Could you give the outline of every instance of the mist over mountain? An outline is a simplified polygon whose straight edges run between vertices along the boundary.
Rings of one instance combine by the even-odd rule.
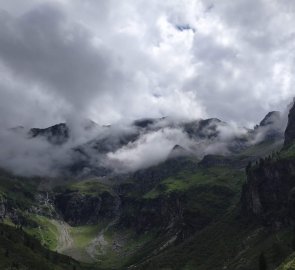
[[[295,270],[295,106],[294,102],[295,68],[295,1],[253,0],[220,1],[188,0],[151,1],[135,0],[116,1],[112,0],[2,0],[0,4],[0,270],[257,270]]]
[[[16,173],[31,176],[57,176],[66,173],[80,175],[103,175],[113,173],[131,172],[158,164],[166,160],[177,145],[187,150],[187,154],[200,159],[209,154],[227,155],[236,154],[249,147],[267,140],[282,140],[287,116],[278,112],[269,112],[261,122],[252,129],[240,127],[233,123],[227,123],[218,119],[195,120],[186,122],[173,119],[168,117],[156,119],[147,119],[137,120],[125,125],[100,126],[92,121],[86,120],[75,123],[61,123],[44,129],[36,128],[14,128],[7,130],[2,130],[0,143],[2,147],[1,156],[1,162],[4,167]]]

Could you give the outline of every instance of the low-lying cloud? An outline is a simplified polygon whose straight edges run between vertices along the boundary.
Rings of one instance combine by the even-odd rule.
[[[159,163],[165,160],[168,156],[172,149],[176,145],[181,145],[186,148],[189,149],[193,142],[189,138],[181,129],[171,128],[163,128],[163,129],[145,134],[144,134],[136,141],[128,144],[119,149],[115,152],[111,152],[106,155],[110,163],[114,164],[117,170],[124,170],[133,171],[151,166]]]
[[[79,167],[79,170],[74,172],[75,176],[96,173],[98,168],[103,169],[102,173],[126,173],[149,167],[165,161],[170,155],[173,148],[177,145],[181,146],[187,155],[200,159],[209,154],[227,155],[237,153],[244,148],[261,142],[266,138],[283,138],[283,133],[285,126],[287,113],[281,114],[277,112],[270,114],[260,125],[251,130],[238,126],[234,123],[228,124],[217,119],[201,120],[185,122],[169,118],[165,118],[153,121],[146,126],[139,126],[132,124],[109,126],[100,126],[90,120],[68,121],[69,134],[64,143],[56,145],[43,136],[32,137],[28,129],[21,127],[0,131],[0,162],[1,166],[14,172],[23,175],[56,176],[70,173],[72,167]]]

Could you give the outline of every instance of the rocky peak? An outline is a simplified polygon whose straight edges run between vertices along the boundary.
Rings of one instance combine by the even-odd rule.
[[[267,126],[275,124],[279,121],[280,121],[281,117],[281,113],[278,111],[272,111],[268,113],[263,119],[260,123],[259,126]]]
[[[288,147],[289,146],[293,143],[295,142],[295,102],[289,112],[288,118],[288,122],[287,127],[285,131],[285,136],[284,147]]]
[[[184,124],[184,131],[190,136],[188,137],[197,138],[202,138],[200,139],[209,138],[216,138],[219,134],[218,126],[223,126],[228,124],[216,118],[211,118],[209,119],[203,119],[190,122]]]
[[[191,155],[191,153],[187,150],[181,146],[179,145],[175,145],[170,152],[168,156],[168,159],[174,158],[183,157]]]
[[[44,129],[36,128],[34,128],[30,129],[29,134],[32,138],[38,137],[42,137],[49,141],[50,143],[55,144],[62,144],[66,142],[69,138],[70,132],[69,128],[65,123],[61,123]]]
[[[132,125],[139,128],[147,128],[167,118],[165,117],[161,117],[163,118],[147,118],[135,120]]]
[[[283,131],[284,133],[284,126],[282,114],[278,111],[272,111],[267,114],[259,124],[255,126],[253,131],[252,134],[257,138],[255,139],[260,138],[259,142],[260,141],[267,141],[282,140],[284,136]]]

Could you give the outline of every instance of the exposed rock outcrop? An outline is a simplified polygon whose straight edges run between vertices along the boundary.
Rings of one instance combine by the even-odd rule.
[[[234,194],[231,190],[220,186],[205,186],[201,186],[192,188],[186,191],[177,191],[169,193],[165,193],[165,186],[159,187],[156,190],[163,189],[160,193],[156,194],[152,192],[145,196],[133,196],[129,193],[121,195],[122,207],[122,213],[120,219],[120,225],[127,228],[131,228],[140,233],[148,231],[157,231],[163,233],[178,233],[178,237],[183,239],[199,230],[201,230],[226,210]],[[206,210],[207,205],[203,204],[205,197],[211,197],[216,201],[210,201],[215,213]]]
[[[225,126],[228,124],[216,118],[211,118],[209,119],[193,121],[188,123],[185,123],[183,127],[185,132],[187,133],[190,138],[195,138],[200,139],[209,138],[207,139],[216,138],[219,134],[220,132],[218,128],[220,126]]]
[[[259,164],[247,170],[247,181],[243,188],[241,200],[242,210],[245,215],[255,217],[265,225],[278,226],[290,224],[290,218],[295,210],[292,201],[294,191],[292,191],[295,186],[295,160],[279,160],[275,161],[271,160],[261,160]]]
[[[289,113],[288,118],[288,124],[285,133],[285,139],[284,146],[285,148],[290,146],[291,144],[295,142],[295,102]]]
[[[172,197],[168,199],[162,198],[158,198],[150,200],[147,200],[139,198],[134,198],[126,196],[122,198],[122,206],[123,212],[120,220],[120,224],[128,228],[134,228],[139,234],[145,231],[154,230],[162,230],[169,227],[174,227],[181,222],[183,214],[182,206],[180,200],[176,197]]]
[[[262,159],[253,167],[249,165],[246,169],[247,175],[247,181],[243,188],[241,200],[242,211],[245,215],[254,217],[261,221],[265,225],[280,226],[289,224],[295,216],[295,159],[291,157],[287,158],[283,158],[279,155],[273,155],[273,157]],[[295,140],[295,104],[290,111],[289,116],[288,123],[285,134],[285,148],[291,145]],[[268,118],[262,122],[263,125],[268,125]]]
[[[272,140],[272,141],[276,140],[283,139],[284,135],[285,121],[283,118],[282,114],[278,111],[272,111],[267,114],[260,123],[260,124],[255,127],[254,130],[253,135],[257,137],[258,136],[260,137],[257,139],[263,138],[263,141]]]
[[[42,137],[46,139],[49,142],[53,144],[62,144],[66,142],[69,139],[70,133],[69,127],[64,123],[61,123],[44,129],[36,128],[32,128],[29,132],[32,138],[38,137]]]
[[[58,210],[62,215],[64,220],[71,225],[97,224],[97,222],[102,220],[106,218],[112,218],[116,214],[115,212],[117,207],[116,202],[113,196],[108,192],[104,192],[100,195],[90,194],[85,194],[78,192],[66,192],[56,196],[55,203]]]

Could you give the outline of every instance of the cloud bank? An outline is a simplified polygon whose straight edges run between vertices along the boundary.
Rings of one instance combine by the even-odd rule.
[[[155,1],[131,0],[122,1],[106,0],[51,0],[4,0],[0,5],[0,140],[1,152],[0,159],[1,165],[11,168],[19,168],[24,173],[35,172],[39,174],[50,172],[57,163],[61,167],[72,163],[70,150],[89,141],[96,136],[103,138],[110,135],[101,125],[114,124],[121,127],[117,130],[111,129],[114,134],[121,134],[124,126],[132,120],[147,117],[170,117],[176,123],[202,118],[215,117],[227,121],[231,127],[223,126],[218,127],[221,138],[218,143],[203,141],[194,142],[181,130],[172,125],[141,136],[136,140],[118,149],[111,149],[106,153],[110,163],[122,164],[130,170],[153,164],[164,158],[176,143],[195,150],[201,155],[215,152],[226,153],[233,135],[242,136],[247,130],[239,126],[252,127],[270,110],[284,110],[294,94],[295,48],[295,35],[293,30],[295,5],[294,1],[257,0],[218,1],[188,0]],[[61,122],[70,123],[73,137],[62,148],[50,147],[46,141],[38,139],[34,144],[24,135],[11,135],[6,129],[21,125],[28,129],[32,127],[43,128]],[[100,124],[99,128],[89,135],[79,126],[85,119],[91,119]],[[265,127],[256,132],[263,136],[253,138],[253,143],[262,139],[267,131]],[[278,124],[280,130],[286,123]],[[93,163],[99,159],[94,155]],[[118,143],[115,138],[111,143]],[[88,155],[93,155],[90,149]]]
[[[179,154],[193,157],[201,160],[205,155],[212,154],[224,155],[237,154],[248,147],[266,140],[273,141],[278,145],[282,142],[287,113],[272,112],[267,115],[259,125],[250,130],[232,123],[227,123],[217,119],[210,119],[185,122],[176,120],[172,118],[148,119],[125,124],[110,126],[100,126],[89,120],[79,121],[75,119],[71,122],[54,126],[43,130],[37,129],[31,130],[21,127],[10,129],[4,129],[0,131],[0,166],[20,175],[33,176],[47,176],[51,177],[62,176],[75,176],[79,177],[92,175],[103,176],[113,173],[123,173],[132,172],[158,164],[170,158],[178,157]],[[177,145],[179,151],[173,151]]]
[[[284,108],[294,93],[294,40],[293,26],[295,22],[294,10],[295,4],[291,1],[254,0],[222,1],[173,0],[163,3],[153,0],[148,2],[128,0],[123,2],[82,0],[73,1],[65,0],[48,1],[30,0],[25,2],[18,0],[2,1],[0,8],[0,125],[11,126],[22,125],[44,127],[70,118],[81,117],[90,118],[101,124],[105,124],[145,117],[159,117],[168,115],[176,118],[195,119],[201,117],[216,117],[245,125],[253,124],[263,117],[267,111]]]

